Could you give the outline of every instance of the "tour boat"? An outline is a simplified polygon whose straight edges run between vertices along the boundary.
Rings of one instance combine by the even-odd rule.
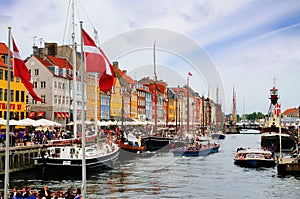
[[[82,171],[82,166],[83,152],[81,139],[66,139],[64,140],[54,140],[47,144],[42,147],[40,154],[41,155],[34,159],[34,167],[41,169],[43,173],[54,171],[58,173],[61,172],[65,172]],[[107,141],[108,142],[98,142],[96,136],[91,136],[86,139],[85,155],[86,161],[86,168],[87,170],[100,167],[112,167],[114,163],[118,158],[119,154],[119,147],[115,143]]]
[[[271,151],[259,149],[249,149],[239,148],[235,154],[234,157],[234,164],[238,165],[242,167],[250,167],[254,168],[263,167],[274,167],[276,164],[276,160],[274,156]]]

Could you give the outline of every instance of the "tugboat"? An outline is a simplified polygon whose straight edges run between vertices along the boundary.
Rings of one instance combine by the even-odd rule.
[[[270,89],[270,98],[271,102],[268,113],[268,117],[266,118],[264,127],[262,127],[261,132],[261,146],[269,148],[273,145],[274,149],[275,147],[275,152],[279,152],[280,146],[280,135],[281,137],[281,148],[283,152],[292,152],[296,145],[296,140],[293,135],[289,133],[287,129],[282,128],[280,133],[279,134],[280,120],[280,106],[281,106],[278,102],[279,97],[278,96],[278,90],[274,85],[274,87]]]

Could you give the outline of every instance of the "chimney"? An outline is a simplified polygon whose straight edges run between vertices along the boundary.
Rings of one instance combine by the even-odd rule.
[[[47,50],[48,51],[47,54],[53,56],[57,56],[57,43],[45,43],[45,47]]]
[[[127,70],[122,70],[122,71],[126,76],[127,74]]]
[[[38,47],[34,45],[33,48],[33,54],[34,56],[38,56]]]

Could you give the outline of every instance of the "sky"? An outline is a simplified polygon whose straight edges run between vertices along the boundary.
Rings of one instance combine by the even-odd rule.
[[[155,64],[158,78],[167,82],[170,87],[187,84],[187,75],[190,71],[193,75],[189,77],[189,86],[201,95],[209,96],[222,104],[224,113],[231,113],[233,86],[237,97],[237,114],[257,112],[267,113],[269,106],[269,90],[274,84],[278,86],[282,111],[288,108],[300,106],[300,95],[298,83],[298,75],[300,71],[300,14],[300,5],[298,0],[263,0],[192,0],[186,1],[174,0],[170,1],[154,0],[129,0],[125,1],[117,0],[75,0],[75,33],[76,41],[80,43],[79,20],[83,20],[83,28],[93,37],[95,28],[98,33],[97,43],[104,51],[111,61],[118,61],[121,69],[127,70],[129,75],[137,80],[145,76],[153,77]],[[71,44],[72,25],[70,0],[1,0],[0,5],[0,41],[7,43],[8,39],[8,26],[12,26],[12,33],[23,59],[31,55],[33,44],[43,48],[44,42],[56,42],[60,44]],[[219,92],[217,96],[217,87]]]

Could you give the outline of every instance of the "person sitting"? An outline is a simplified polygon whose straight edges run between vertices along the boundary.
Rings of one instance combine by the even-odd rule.
[[[51,193],[48,187],[48,186],[45,185],[41,191],[40,192],[40,198],[43,199],[51,199]]]

